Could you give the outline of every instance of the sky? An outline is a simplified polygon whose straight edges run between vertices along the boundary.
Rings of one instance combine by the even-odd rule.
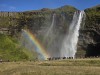
[[[75,7],[80,10],[84,10],[84,9],[92,7],[97,5],[100,4],[100,0],[0,0],[0,11],[21,11],[34,10],[38,10],[44,8],[49,8],[53,9],[66,5],[70,5]]]

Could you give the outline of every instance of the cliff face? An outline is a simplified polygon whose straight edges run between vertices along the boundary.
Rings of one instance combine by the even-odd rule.
[[[54,50],[59,53],[59,49],[61,46],[61,42],[67,32],[68,29],[73,17],[74,12],[79,10],[76,9],[76,8],[69,6],[63,6],[63,7],[56,9],[50,9],[44,8],[40,10],[33,11],[19,12],[0,12],[0,33],[6,34],[8,35],[15,36],[19,37],[19,35],[21,31],[21,29],[30,29],[33,34],[35,34],[38,39],[42,42],[45,47],[46,44],[46,48]],[[97,6],[92,8],[90,8],[85,10],[86,15],[87,16],[83,18],[83,21],[81,25],[80,32],[79,40],[78,44],[78,48],[77,57],[82,56],[99,56],[100,54],[100,5]],[[49,36],[47,33],[49,29],[52,24],[54,24],[52,29],[50,30],[54,33],[49,33]],[[51,54],[52,53],[54,57],[54,55],[51,50]],[[54,22],[53,19],[53,15],[54,17]],[[47,40],[43,39],[46,38],[47,38]],[[46,36],[47,34],[48,36],[48,37]],[[53,39],[50,39],[51,38]]]
[[[46,24],[47,25],[49,26],[51,23],[53,14],[55,13],[57,15],[56,18],[58,25],[57,27],[61,28],[60,27],[62,26],[63,28],[67,28],[66,27],[65,23],[68,25],[69,25],[69,24],[72,19],[74,13],[77,9],[73,7],[69,6],[63,6],[63,7],[56,9],[50,9],[44,8],[40,10],[29,11],[23,12],[0,12],[0,29],[1,27],[0,31],[4,31],[4,32],[6,31],[1,28],[6,28],[8,30],[8,34],[13,35],[14,35],[19,32],[20,32],[22,28],[26,28],[25,27],[30,29],[35,33],[39,32],[37,31],[42,29],[41,28],[41,27],[44,28]],[[65,25],[61,24],[64,17],[65,17],[66,21],[67,22],[64,22],[64,24]],[[66,9],[68,10],[65,10]]]
[[[81,27],[80,32],[79,43],[79,47],[81,50],[85,50],[86,52],[86,54],[84,53],[86,56],[100,56],[100,45],[99,47],[100,43],[100,5],[97,6],[92,8],[90,8],[85,10],[86,15],[85,19],[82,24]]]
[[[66,6],[65,6],[57,9],[43,9],[39,11],[37,12],[39,13],[31,14],[35,12],[34,11],[28,12],[24,12],[25,17],[26,21],[24,25],[26,25],[23,27],[30,29],[32,33],[36,35],[36,36],[41,42],[44,46],[49,54],[53,57],[55,57],[59,55],[62,42],[63,38],[64,40],[64,36],[65,36],[71,22],[73,17],[74,12],[78,10],[72,7]],[[21,23],[20,25],[22,25]]]
[[[0,33],[6,34],[7,35],[14,36],[19,38],[21,33],[21,29],[29,29],[39,40],[39,42],[40,40],[46,49],[47,50],[49,50],[49,53],[53,55],[51,56],[56,56],[60,54],[59,53],[62,42],[63,39],[72,20],[74,12],[78,10],[77,9],[73,7],[69,6],[63,6],[63,7],[56,9],[49,9],[45,8],[40,10],[31,11],[21,12],[14,13],[16,12],[1,12],[0,15],[0,23],[1,21],[0,28],[1,26],[0,31]],[[28,44],[26,43],[22,44],[25,46]],[[50,31],[49,29],[50,27]],[[48,32],[49,31],[51,32]],[[53,50],[55,51],[52,51]],[[56,52],[56,55],[55,54]]]

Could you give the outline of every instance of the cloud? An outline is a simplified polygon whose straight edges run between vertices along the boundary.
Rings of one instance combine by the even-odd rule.
[[[16,8],[17,7],[5,4],[0,4],[0,10],[15,10]]]

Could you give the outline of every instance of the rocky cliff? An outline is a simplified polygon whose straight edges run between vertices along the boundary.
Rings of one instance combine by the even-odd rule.
[[[43,25],[46,25],[45,22],[48,22],[47,26],[49,23],[49,22],[51,23],[50,21],[52,20],[52,16],[55,12],[57,14],[57,18],[58,22],[63,19],[62,16],[64,17],[65,15],[66,21],[66,22],[64,23],[69,24],[72,19],[74,13],[77,9],[73,7],[69,6],[63,6],[63,7],[56,9],[50,9],[44,8],[40,10],[29,11],[21,12],[0,12],[0,29],[1,27],[0,31],[3,31],[2,27],[3,28],[4,28],[8,30],[9,32],[9,34],[13,35],[18,32],[24,27],[33,28],[32,30],[34,30],[34,32],[38,32],[36,31],[40,30],[41,26],[43,27]],[[60,26],[61,24],[60,22],[60,24],[58,23]],[[65,26],[64,24],[63,26]],[[65,10],[66,9],[68,10]]]
[[[21,40],[23,39],[20,39],[22,31],[21,33],[22,28],[23,29],[28,29],[41,41],[44,46],[45,44],[47,49],[49,45],[49,48],[53,46],[55,43],[56,42],[57,44],[57,41],[61,38],[57,38],[59,39],[56,38],[59,37],[62,32],[64,36],[64,32],[65,34],[67,29],[71,21],[74,13],[77,9],[73,7],[69,6],[65,6],[63,7],[56,9],[50,9],[44,8],[40,10],[29,11],[21,12],[0,12],[0,34],[5,36],[8,37],[10,37],[9,40],[13,40],[12,42],[16,45],[18,45],[18,47],[12,47],[12,44],[9,44],[9,41],[5,40],[5,38],[2,40],[5,41],[6,42],[1,42],[0,45],[0,52],[1,54],[0,59],[7,60],[21,60],[25,59],[26,60],[31,60],[29,59],[33,60],[36,59],[37,55],[36,52],[32,51],[32,52],[26,49],[24,46],[24,49],[20,43],[18,43],[19,39]],[[53,35],[57,34],[57,36],[50,39],[44,40],[47,42],[43,42],[44,38],[43,40],[45,34],[48,30],[52,23],[53,16],[54,14],[56,15],[55,18],[54,26],[53,30],[54,34]],[[58,51],[57,48],[58,47],[55,47],[56,51]],[[21,48],[22,53],[20,53],[20,50]],[[21,55],[22,59],[18,57],[20,57]],[[49,40],[51,40],[50,44],[49,41]],[[25,46],[25,43],[22,45]],[[2,39],[0,37],[0,39],[1,41]],[[55,41],[54,40],[56,40],[54,39],[58,39]],[[50,35],[49,38],[51,38]],[[16,39],[17,37],[17,41]],[[53,43],[52,41],[54,41]],[[20,48],[19,50],[19,46]],[[54,49],[53,47],[52,49]],[[5,48],[5,52],[4,50]],[[17,54],[16,52],[17,50]],[[66,9],[68,10],[65,10]],[[60,44],[60,41],[59,42]],[[16,55],[13,55],[14,54]],[[17,56],[18,55],[20,56]]]
[[[79,10],[76,9],[76,8],[69,6],[64,6],[56,9],[52,9],[44,8],[40,10],[29,11],[21,12],[0,12],[0,33],[7,34],[8,36],[8,34],[12,36],[19,37],[20,32],[21,34],[21,29],[30,29],[33,34],[35,34],[38,39],[42,42],[43,42],[43,45],[46,45],[46,48],[52,48],[52,50],[55,49],[55,51],[59,53],[59,49],[61,45],[61,42],[63,38],[67,32],[69,26],[72,20],[74,12]],[[76,55],[77,55],[77,57],[83,56],[81,57],[88,56],[99,56],[100,54],[100,5],[97,6],[92,8],[85,9],[86,17],[83,18],[83,21],[81,25],[80,32],[79,40],[78,45],[78,51]],[[50,39],[51,37],[49,36],[47,40],[46,39],[44,43],[44,37],[46,33],[50,27],[52,23],[53,15],[55,14],[54,26],[52,30],[53,32],[52,36],[53,35],[52,39]]]
[[[85,54],[86,58],[88,56],[100,56],[100,5],[96,6],[91,8],[85,9],[85,13],[86,13],[85,19],[82,24],[81,26],[79,40],[79,46],[80,50],[84,50],[87,52],[82,54]]]

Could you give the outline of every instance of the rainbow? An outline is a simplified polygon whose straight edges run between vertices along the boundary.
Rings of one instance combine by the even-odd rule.
[[[45,49],[42,45],[36,38],[29,30],[26,30],[22,29],[22,30],[24,33],[29,39],[30,40],[31,40],[34,45],[35,43],[35,45],[37,49],[36,49],[39,54],[41,54],[44,60],[48,60],[46,59],[49,58],[49,54],[47,53]]]

